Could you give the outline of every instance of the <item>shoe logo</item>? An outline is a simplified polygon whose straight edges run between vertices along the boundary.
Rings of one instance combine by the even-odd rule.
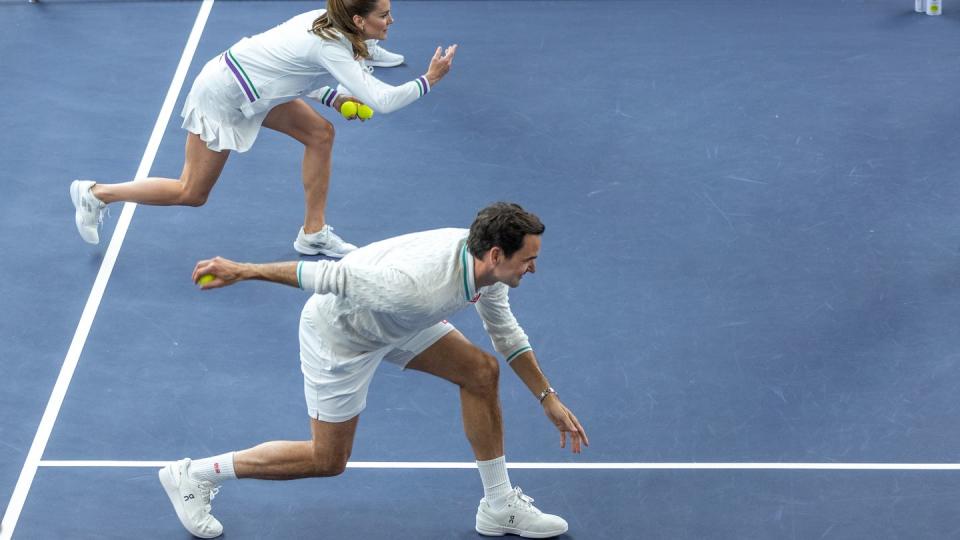
[[[213,465],[215,472],[215,473],[219,474],[221,473],[219,463],[214,463]]]
[[[508,524],[510,524],[510,525],[514,524],[515,515],[511,515],[509,519]]]
[[[187,502],[192,499],[195,499],[195,497],[193,493],[186,495],[182,498],[184,498],[184,502]]]

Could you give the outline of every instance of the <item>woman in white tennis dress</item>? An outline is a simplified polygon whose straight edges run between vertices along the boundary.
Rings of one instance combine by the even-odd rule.
[[[117,184],[104,184],[91,180],[76,180],[70,185],[71,197],[76,209],[76,225],[84,241],[99,243],[99,227],[107,204],[126,201],[152,205],[203,205],[220,175],[231,150],[243,153],[252,146],[262,125],[293,137],[305,146],[302,173],[306,204],[304,221],[293,247],[302,254],[341,257],[356,247],[342,240],[325,221],[325,207],[330,175],[334,126],[303,100],[310,97],[337,111],[346,100],[365,103],[379,113],[390,113],[412,103],[424,95],[449,72],[457,45],[437,49],[425,74],[395,87],[374,78],[369,65],[391,66],[402,63],[403,57],[382,49],[376,41],[385,39],[392,20],[390,0],[327,0],[327,9],[314,10],[297,16],[261,34],[244,38],[208,62],[195,80],[182,111],[183,127],[188,131],[183,169],[179,179],[151,178]]]

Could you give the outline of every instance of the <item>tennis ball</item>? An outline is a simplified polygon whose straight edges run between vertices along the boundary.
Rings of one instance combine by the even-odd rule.
[[[215,279],[215,276],[211,274],[206,274],[202,276],[198,279],[197,283],[202,286],[207,284],[211,282]]]
[[[350,101],[346,101],[341,105],[340,111],[343,116],[348,119],[352,118],[357,115],[358,110],[355,102]]]
[[[366,120],[372,118],[374,113],[373,109],[366,105],[360,105],[357,113],[360,119]]]

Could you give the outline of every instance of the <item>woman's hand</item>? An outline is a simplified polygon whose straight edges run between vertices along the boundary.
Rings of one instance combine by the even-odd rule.
[[[339,112],[343,104],[347,102],[353,102],[357,104],[357,106],[364,105],[364,103],[358,99],[352,96],[344,95],[338,95],[334,100],[332,107],[335,110]],[[344,116],[348,121],[351,120],[358,119],[358,116],[355,114],[349,117]],[[363,118],[359,120],[364,121]]]
[[[429,67],[425,76],[431,87],[441,80],[450,70],[458,45],[454,44],[443,51],[442,47],[438,47],[435,53],[431,59]]]

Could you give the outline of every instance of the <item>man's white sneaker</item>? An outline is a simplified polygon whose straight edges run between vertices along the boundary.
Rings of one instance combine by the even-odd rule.
[[[219,488],[209,481],[197,481],[190,478],[188,472],[190,464],[190,459],[184,459],[166,466],[159,471],[159,479],[167,495],[171,502],[182,525],[193,535],[200,538],[214,538],[220,536],[224,530],[222,524],[210,514],[211,502]]]
[[[404,56],[387,50],[379,45],[375,40],[371,43],[369,40],[367,43],[370,56],[366,62],[369,66],[382,67],[394,67],[404,63]]]
[[[91,189],[95,182],[88,180],[74,180],[70,186],[70,194],[75,210],[75,222],[79,233],[86,242],[93,244],[99,244],[99,227],[103,220],[105,205],[92,194]]]
[[[532,504],[533,498],[523,494],[519,487],[514,487],[511,493],[507,496],[506,503],[501,509],[495,510],[487,502],[485,498],[480,501],[476,517],[476,532],[486,536],[502,536],[506,534],[512,534],[527,538],[547,538],[561,535],[569,529],[566,521],[558,516],[543,513]]]
[[[335,258],[341,258],[358,247],[346,242],[333,232],[334,228],[328,225],[324,225],[322,229],[316,233],[306,234],[302,226],[293,245],[295,250],[300,253],[306,255],[323,255]]]

